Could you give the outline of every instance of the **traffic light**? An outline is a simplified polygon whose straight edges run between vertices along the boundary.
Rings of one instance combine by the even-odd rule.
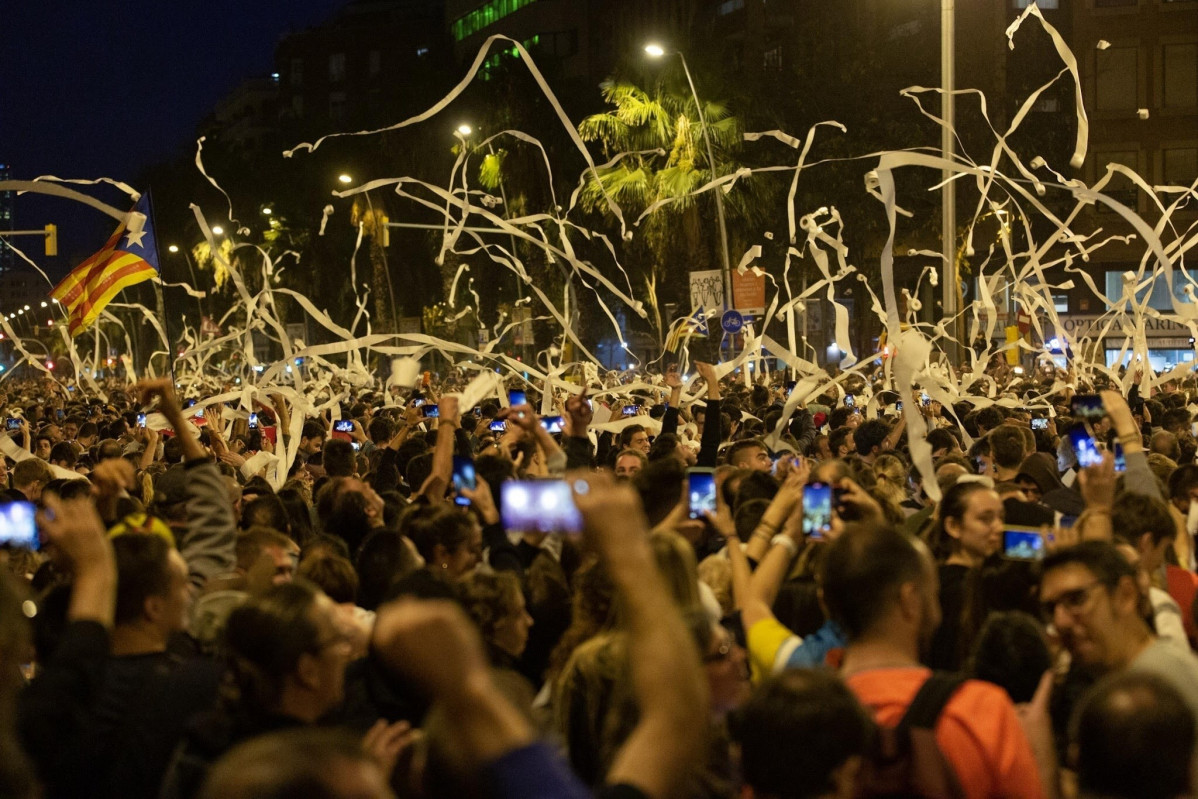
[[[57,226],[54,224],[45,224],[45,255],[49,257],[58,255],[57,234]]]

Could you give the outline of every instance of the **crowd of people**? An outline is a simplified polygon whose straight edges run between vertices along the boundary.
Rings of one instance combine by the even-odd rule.
[[[512,378],[513,403],[491,397],[466,408],[458,375],[399,390],[348,388],[338,413],[304,419],[278,394],[253,407],[178,394],[171,379],[148,380],[89,398],[49,380],[0,384],[8,419],[0,486],[0,796],[9,797],[735,797],[1180,797],[1198,787],[1198,579],[1194,536],[1198,531],[1198,381],[1151,380],[1007,375],[950,406],[926,395],[904,411],[883,376],[827,375],[796,409],[785,373],[749,381],[701,362],[688,388],[675,367],[632,387],[543,388]],[[921,468],[906,421],[918,417],[933,461]],[[539,486],[542,505],[516,508]]]

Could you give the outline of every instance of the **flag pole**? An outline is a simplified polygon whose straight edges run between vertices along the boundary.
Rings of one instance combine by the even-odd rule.
[[[158,316],[163,329],[167,350],[167,357],[173,387],[177,387],[177,380],[175,370],[175,362],[176,358],[173,344],[169,336],[168,318],[166,314],[164,284],[162,274],[163,264],[158,247],[157,225],[153,223],[154,217],[154,206],[151,192],[148,188],[146,193],[151,225],[154,232],[153,241],[156,263],[158,267],[158,279],[154,286]]]

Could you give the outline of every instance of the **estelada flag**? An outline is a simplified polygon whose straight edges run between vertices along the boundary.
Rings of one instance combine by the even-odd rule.
[[[156,244],[150,219],[148,195],[143,194],[99,252],[90,256],[53,289],[50,295],[68,310],[70,336],[74,336],[96,320],[104,308],[123,288],[159,276],[159,268]]]

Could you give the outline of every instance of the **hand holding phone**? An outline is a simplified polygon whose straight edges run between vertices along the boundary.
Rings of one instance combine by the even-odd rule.
[[[1037,561],[1043,559],[1045,553],[1044,538],[1038,530],[1022,528],[1010,527],[1004,528],[1003,539],[1003,557],[1010,560]]]
[[[821,540],[831,531],[832,515],[832,487],[825,483],[815,482],[806,484],[803,490],[803,534],[811,540]]]
[[[508,393],[509,405],[512,406],[522,405],[526,404],[526,392],[522,390],[513,390]]]
[[[35,550],[41,548],[36,525],[35,508],[31,502],[19,502],[0,503],[0,546],[5,546]]]
[[[461,494],[463,488],[473,491],[476,487],[476,474],[473,460],[459,456],[454,456],[452,478],[455,495],[454,502],[460,506],[467,506],[471,504],[469,499]]]
[[[707,512],[716,513],[716,487],[713,468],[693,468],[688,470],[689,519],[704,519]]]
[[[559,533],[574,535],[580,534],[582,530],[582,519],[574,503],[570,487],[564,480],[504,481],[501,490],[501,517],[505,528],[512,531]]]

